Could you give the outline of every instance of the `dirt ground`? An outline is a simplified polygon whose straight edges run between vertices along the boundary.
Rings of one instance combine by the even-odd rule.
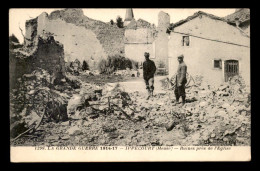
[[[144,81],[142,77],[137,77],[139,78],[129,79],[125,81],[120,81],[119,84],[123,87],[126,92],[132,92],[147,93],[146,86]],[[163,80],[168,76],[155,76],[154,81],[154,85],[155,89],[154,90],[154,94],[159,93],[164,93],[166,92],[163,88],[161,81],[162,80]],[[115,82],[114,84],[116,84]]]
[[[93,75],[80,75],[79,78],[83,81],[87,83],[89,83],[99,85],[105,85],[107,83],[114,83],[128,81],[140,80],[140,77],[120,76],[122,75],[101,75],[97,76]]]

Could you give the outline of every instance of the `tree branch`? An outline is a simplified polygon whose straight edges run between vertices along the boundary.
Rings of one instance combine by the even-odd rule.
[[[26,38],[23,33],[23,31],[20,26],[20,25],[19,23],[19,28],[24,39],[25,40],[31,41],[29,40],[31,39]]]

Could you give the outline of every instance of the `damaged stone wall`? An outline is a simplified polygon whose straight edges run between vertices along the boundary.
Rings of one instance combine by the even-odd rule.
[[[67,9],[63,10],[59,10],[52,12],[49,16],[46,12],[37,17],[37,34],[40,34],[43,30],[52,33],[56,40],[60,42],[64,45],[65,57],[65,62],[71,62],[77,59],[82,62],[85,60],[89,65],[91,69],[97,69],[97,65],[99,61],[103,58],[117,54],[124,55],[124,45],[123,41],[124,33],[124,29],[121,29],[114,25],[95,20],[89,18],[84,15],[82,9]],[[28,36],[30,36],[31,29],[36,27],[32,27],[26,31]],[[29,23],[33,21],[31,20],[26,22]]]
[[[26,30],[25,37],[25,44],[26,46],[30,46],[31,45],[33,40],[37,35],[37,18],[33,19],[28,22],[26,22],[25,26]]]
[[[10,69],[10,86],[14,88],[16,81],[16,79],[20,77],[24,74],[29,74],[34,70],[38,68],[41,68],[47,70],[48,72],[56,77],[60,76],[64,76],[65,70],[64,52],[63,45],[56,41],[55,41],[53,36],[46,35],[42,35],[40,36],[36,36],[35,40],[32,42],[32,46],[28,47],[24,46],[23,48],[14,49],[10,49],[9,51]]]
[[[140,22],[144,20],[131,21],[131,22],[127,27],[125,31],[125,53],[127,58],[133,59],[139,62],[143,62],[145,60],[144,57],[144,52],[148,52],[150,53],[150,57],[155,63],[157,67],[160,67],[160,64],[163,64],[166,69],[168,69],[168,36],[166,32],[166,31],[170,24],[170,18],[169,14],[166,13],[162,11],[158,14],[158,27],[156,28],[148,22],[144,25]]]
[[[124,54],[124,28],[119,28],[115,25],[117,24],[111,25],[110,23],[106,23],[101,21],[92,19],[84,15],[83,10],[81,9],[64,9],[66,10],[61,10],[52,12],[49,17],[50,20],[55,20],[59,18],[65,21],[65,22],[73,24],[77,26],[81,26],[88,30],[93,32],[96,36],[96,37],[104,49],[105,53],[109,56],[117,54]]]
[[[163,64],[166,69],[168,70],[168,34],[166,33],[167,29],[170,25],[170,18],[169,14],[162,11],[158,14],[158,19],[157,36],[155,42],[155,55],[156,57],[155,62],[156,62],[158,67],[160,67],[159,63],[160,64]]]
[[[135,29],[127,29],[125,32],[125,54],[127,58],[134,60],[140,63],[144,61],[144,52],[149,52],[150,54],[150,58],[153,59],[154,57],[153,44],[154,39],[152,30],[148,28],[139,28]]]

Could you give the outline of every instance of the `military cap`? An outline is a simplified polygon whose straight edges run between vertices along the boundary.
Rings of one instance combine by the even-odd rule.
[[[144,55],[150,55],[149,52],[145,52]]]
[[[177,57],[178,58],[184,58],[184,55],[182,54]]]

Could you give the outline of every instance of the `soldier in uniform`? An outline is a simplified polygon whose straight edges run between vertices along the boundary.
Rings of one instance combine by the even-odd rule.
[[[145,81],[146,87],[146,88],[148,91],[148,95],[147,100],[151,97],[153,96],[154,84],[154,76],[156,69],[155,63],[151,60],[149,58],[150,54],[147,52],[144,53],[145,58],[145,62],[143,64],[143,77]]]
[[[177,71],[176,80],[175,97],[176,95],[176,103],[179,103],[179,99],[181,96],[182,100],[182,103],[184,106],[185,102],[186,95],[185,90],[185,85],[187,82],[186,75],[187,71],[187,67],[183,60],[184,56],[183,55],[179,55],[181,56],[178,56],[178,60],[179,64]]]

